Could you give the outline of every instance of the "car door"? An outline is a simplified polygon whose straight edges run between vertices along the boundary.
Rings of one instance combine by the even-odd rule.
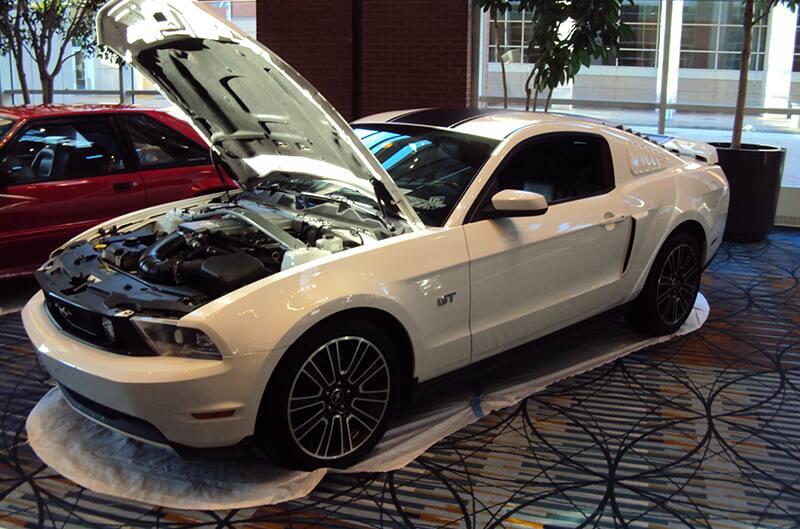
[[[0,197],[0,253],[3,257],[0,267],[6,274],[30,270],[45,260],[49,252],[76,234],[105,220],[145,206],[144,188],[138,175],[130,170],[112,120],[109,116],[86,116],[32,121],[19,131],[0,155]]]
[[[211,163],[208,149],[151,116],[135,113],[126,113],[118,115],[118,120],[130,143],[132,155],[145,186],[148,205],[155,205],[191,197],[202,193],[221,189],[225,187]]]
[[[518,146],[498,168],[473,211],[471,221],[464,226],[470,257],[472,362],[524,343],[601,312],[615,304],[622,297],[619,282],[631,233],[631,220],[622,196],[614,189],[613,163],[607,142],[601,136],[583,133],[540,135]],[[491,195],[502,189],[520,189],[543,194],[550,205],[542,215],[491,218]]]

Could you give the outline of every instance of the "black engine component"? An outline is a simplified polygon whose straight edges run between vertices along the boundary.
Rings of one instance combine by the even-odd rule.
[[[113,264],[119,268],[126,270],[135,269],[143,252],[149,247],[134,239],[129,241],[117,242],[112,243],[102,250],[101,255],[102,259]]]
[[[156,234],[149,230],[138,230],[127,234],[106,236],[102,239],[101,244],[105,246],[101,249],[101,258],[105,261],[111,263],[117,267],[126,270],[134,270],[138,265],[139,260],[141,256],[156,239]]]
[[[264,277],[267,273],[261,261],[256,258],[244,253],[237,253],[213,256],[203,261],[200,270],[200,275],[204,284],[215,293],[220,294],[233,290]]]
[[[138,262],[138,268],[142,278],[162,284],[178,283],[178,269],[182,261],[175,256],[188,245],[184,237],[180,232],[175,232],[162,238],[150,246]]]
[[[138,270],[142,278],[160,284],[186,284],[205,287],[217,295],[233,290],[267,275],[268,271],[260,259],[240,251],[226,251],[210,244],[206,241],[199,240],[199,248],[192,248],[184,235],[180,232],[175,232],[157,241],[150,246],[138,262]]]

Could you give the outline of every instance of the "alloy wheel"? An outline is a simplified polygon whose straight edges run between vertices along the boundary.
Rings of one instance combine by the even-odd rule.
[[[697,293],[699,278],[699,265],[696,251],[689,244],[681,244],[673,248],[662,266],[657,285],[656,298],[657,310],[660,318],[666,325],[673,325],[685,317],[692,308]]]
[[[384,355],[372,342],[358,336],[346,336],[333,339],[316,349],[299,369],[291,385],[288,403],[288,422],[293,441],[307,454],[318,459],[329,460],[341,458],[353,452],[366,442],[379,427],[388,407],[391,383],[389,366]]]

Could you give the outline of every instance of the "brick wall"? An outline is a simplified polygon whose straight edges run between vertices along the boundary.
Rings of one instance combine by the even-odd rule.
[[[390,2],[378,0],[363,0],[362,105],[363,115],[395,109],[434,106],[464,106],[469,104],[470,54],[470,0],[409,0]]]
[[[352,56],[352,0],[257,0],[257,38],[290,64],[307,79],[347,118],[352,118]]]
[[[361,38],[360,115],[390,110],[431,106],[465,106],[470,102],[470,64],[471,52],[470,21],[471,0],[406,0],[395,2],[376,0],[361,0]],[[348,119],[353,119],[353,0],[259,0],[257,7],[258,38],[291,64],[314,85]]]

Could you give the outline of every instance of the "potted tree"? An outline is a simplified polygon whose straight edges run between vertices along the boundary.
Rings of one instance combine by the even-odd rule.
[[[742,135],[752,42],[753,26],[767,16],[773,7],[779,4],[787,5],[793,12],[797,7],[799,0],[743,0],[744,12],[743,26],[744,30],[738,85],[738,91],[731,143],[714,143],[718,153],[719,162],[729,181],[731,193],[730,205],[725,236],[726,241],[750,242],[763,240],[772,228],[776,211],[786,150],[780,147],[742,143]]]

